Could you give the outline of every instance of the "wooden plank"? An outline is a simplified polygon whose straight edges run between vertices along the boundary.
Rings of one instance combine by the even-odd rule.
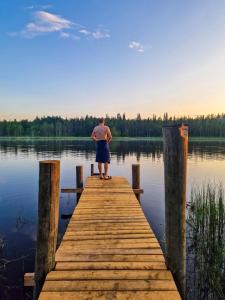
[[[103,231],[118,230],[122,231],[123,230],[147,230],[149,229],[149,225],[143,225],[137,224],[139,225],[134,224],[133,226],[129,224],[126,224],[122,226],[118,224],[110,224],[110,228],[106,225],[102,226],[104,225],[99,226],[91,224],[73,224],[69,224],[67,228],[68,231],[80,231],[78,230],[85,231]]]
[[[96,214],[100,215],[102,214],[118,215],[118,216],[122,215],[133,214],[139,214],[144,215],[141,209],[134,208],[134,209],[125,208],[121,208],[117,207],[118,208],[107,208],[83,209],[84,208],[77,210],[78,211],[74,214],[77,216],[89,215]]]
[[[81,211],[80,208],[85,213],[86,208],[88,210],[101,209],[105,211],[106,210],[117,210],[118,213],[118,209],[125,210],[135,210],[135,209],[140,211],[140,207],[137,207],[135,203],[116,202],[109,202],[111,201],[105,202],[101,201],[97,202],[98,201],[92,202],[88,201],[86,205],[85,203],[85,206],[79,207],[77,205],[75,212]],[[123,201],[122,198],[121,201]]]
[[[77,241],[72,245],[70,244],[74,241],[69,242],[71,243],[65,244],[67,242],[62,242],[62,244],[60,248],[61,250],[62,251],[74,249],[75,250],[81,250],[82,248],[84,251],[87,247],[92,250],[101,249],[137,249],[141,248],[142,249],[146,248],[147,249],[156,248],[160,248],[158,242],[154,242],[150,243],[149,242],[133,243],[127,243],[125,244],[121,243],[119,244],[115,243],[111,245],[104,244],[98,245],[97,243],[93,244],[89,243],[85,244],[77,245]]]
[[[77,247],[75,246],[88,245],[98,246],[103,245],[104,247],[107,243],[107,246],[118,246],[132,244],[147,244],[158,243],[157,239],[154,237],[150,237],[146,238],[140,238],[114,239],[108,239],[98,240],[96,241],[95,239],[87,240],[78,240],[72,241],[74,240],[66,241],[62,241],[61,245],[65,247],[68,246]]]
[[[107,219],[105,220],[100,219],[96,220],[71,220],[70,224],[101,224],[99,225],[110,223],[117,224],[130,223],[135,225],[136,224],[141,224],[148,225],[147,221],[143,219],[137,220],[127,219],[129,220],[109,220],[111,219],[107,220]]]
[[[100,198],[100,193],[98,198],[93,197],[93,194],[90,194],[90,200],[86,194],[84,197],[84,192],[83,192],[81,197],[86,200],[86,205],[90,204],[91,205],[114,205],[112,204],[123,206],[128,205],[132,206],[136,206],[137,204],[137,200],[134,198],[136,197],[129,194],[125,195],[128,197],[121,197],[120,193],[119,195],[115,194],[115,198],[108,198],[107,200],[107,195],[102,194],[102,196],[105,196],[105,198]]]
[[[172,280],[173,278],[170,271],[164,270],[95,270],[95,272],[88,270],[80,270],[78,271],[75,270],[71,271],[55,271],[48,274],[46,280],[54,281],[65,280],[103,280],[107,279],[111,280],[120,279],[147,280],[153,279],[156,280]]]
[[[138,217],[126,216],[119,216],[121,217],[115,216],[92,216],[88,217],[72,217],[70,222],[73,223],[86,223],[86,221],[88,222],[95,223],[105,222],[117,223],[122,222],[128,222],[135,223],[133,222],[142,223],[146,223],[147,225],[146,221],[143,216]]]
[[[154,236],[154,234],[151,230],[147,229],[110,229],[106,228],[103,230],[95,229],[97,230],[86,230],[86,231],[81,229],[81,230],[74,228],[76,229],[70,230],[68,229],[66,232],[67,235],[83,236],[90,235],[112,235],[110,236],[117,235],[125,235],[130,234],[132,238],[133,234],[149,234]]]
[[[109,215],[114,215],[118,216],[123,215],[133,215],[133,217],[136,216],[144,216],[143,212],[139,209],[124,209],[122,210],[119,208],[114,209],[110,208],[104,208],[100,210],[94,209],[83,211],[85,210],[77,210],[77,213],[74,214],[74,218],[76,216],[91,215],[96,214],[100,215],[104,214]]]
[[[113,235],[109,233],[108,235],[93,235],[95,234],[89,235],[85,235],[81,236],[77,235],[66,232],[66,233],[63,238],[64,241],[68,241],[69,240],[73,241],[92,240],[101,240],[105,241],[109,239],[111,240],[114,239],[134,239],[134,238],[138,239],[143,238],[143,239],[148,238],[154,238],[154,234],[131,234]]]
[[[135,218],[131,213],[123,214],[111,214],[107,213],[103,214],[103,213],[101,214],[89,214],[72,216],[71,221],[72,223],[72,221],[77,222],[75,221],[92,220],[101,220],[103,221],[108,219],[109,220],[113,220],[117,221],[122,220],[129,220],[138,221],[140,220],[146,222],[146,221],[143,215],[139,214],[136,214]]]
[[[153,300],[181,300],[179,293],[176,291],[81,291],[83,292],[77,291],[71,292],[42,292],[39,300],[62,300],[60,299],[67,300],[107,300],[111,299],[116,300]]]
[[[75,249],[77,248],[70,250],[66,249],[62,249],[61,247],[57,250],[56,255],[58,254],[59,255],[64,253],[67,254],[71,253],[78,254],[133,254],[137,255],[144,254],[144,255],[151,254],[162,254],[162,251],[160,247],[150,248],[130,248],[126,249],[122,248],[111,248],[105,249],[107,248],[99,249],[86,249],[88,248],[82,249]]]
[[[123,262],[128,261],[134,262],[143,261],[141,262],[149,261],[147,262],[154,261],[165,262],[164,256],[161,254],[142,255],[122,254],[74,254],[73,252],[69,253],[67,252],[60,254],[56,254],[56,262],[81,261],[85,262],[92,261],[119,261]]]
[[[62,281],[53,281],[47,280],[43,287],[43,291],[86,291],[91,290],[89,291],[110,290],[120,290],[135,291],[142,290],[140,291],[160,290],[169,291],[167,290],[177,291],[176,286],[173,280],[99,280],[79,280],[73,281],[69,280],[67,281],[60,280]]]
[[[101,269],[101,270],[105,269],[124,270],[122,269],[128,270],[137,269],[142,270],[140,269],[150,270],[148,269],[167,270],[166,266],[164,262],[153,261],[147,262],[113,262],[82,262],[76,262],[73,261],[69,262],[57,262],[56,265],[55,270],[97,270]]]
[[[108,214],[102,215],[104,214],[98,215],[93,214],[91,215],[86,215],[78,216],[80,215],[75,215],[71,218],[71,222],[73,221],[94,220],[98,220],[102,221],[107,220],[117,220],[115,221],[122,220],[134,220],[132,221],[140,220],[146,222],[146,221],[143,215],[139,214],[137,214],[134,216],[131,215],[133,214],[116,215]]]

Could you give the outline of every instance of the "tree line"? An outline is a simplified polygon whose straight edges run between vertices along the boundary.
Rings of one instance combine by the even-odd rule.
[[[107,125],[110,126],[113,136],[124,137],[160,137],[162,134],[162,126],[164,125],[185,123],[189,125],[189,131],[191,136],[202,137],[225,137],[225,114],[212,115],[192,117],[172,117],[165,113],[163,117],[158,117],[154,115],[148,118],[142,118],[139,113],[136,118],[132,119],[126,118],[125,114],[117,114],[117,116],[113,117],[106,116],[105,120]],[[27,136],[32,137],[83,137],[90,136],[93,129],[98,122],[98,118],[88,115],[85,117],[66,119],[58,116],[37,117],[33,120],[12,120],[14,121],[4,120],[0,121],[0,136],[5,137],[9,136],[16,137],[23,137]]]

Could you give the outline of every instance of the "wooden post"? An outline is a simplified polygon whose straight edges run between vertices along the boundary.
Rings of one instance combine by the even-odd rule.
[[[94,174],[94,164],[91,164],[91,176],[95,175]]]
[[[76,187],[79,188],[83,188],[83,166],[76,166]],[[77,202],[79,201],[81,194],[82,193],[77,193]]]
[[[55,255],[57,240],[58,229],[59,207],[60,178],[60,161],[52,160],[47,161],[41,161],[39,165],[39,185],[38,208],[38,216],[37,239],[36,255],[35,268],[35,283],[34,288],[33,299],[37,300],[40,293],[45,280],[46,275],[54,268],[55,264]]]
[[[140,189],[140,165],[138,164],[133,164],[132,167],[132,188],[135,189]],[[140,201],[140,194],[136,194],[137,199]]]
[[[167,126],[163,127],[163,144],[164,166],[165,194],[165,220],[167,263],[168,267],[172,271],[180,293],[183,299],[185,298],[186,288],[186,177],[187,165],[188,143],[188,126],[182,124],[181,126]]]

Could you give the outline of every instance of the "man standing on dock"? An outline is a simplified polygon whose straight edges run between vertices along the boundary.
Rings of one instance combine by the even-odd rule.
[[[92,133],[91,138],[97,143],[96,150],[96,162],[98,162],[98,167],[100,175],[100,179],[104,179],[107,180],[112,178],[108,175],[108,165],[110,162],[109,144],[112,139],[112,135],[109,127],[105,125],[104,118],[100,118],[99,121],[99,125],[95,127]],[[102,168],[102,163],[104,163],[104,175],[103,177]]]

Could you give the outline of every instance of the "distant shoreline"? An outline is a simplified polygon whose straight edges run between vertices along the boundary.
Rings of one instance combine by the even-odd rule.
[[[0,141],[25,141],[32,140],[37,141],[46,140],[44,141],[52,140],[79,141],[91,141],[91,137],[32,137],[28,136],[18,137],[6,137],[0,136]],[[162,141],[162,137],[115,137],[114,136],[113,141],[154,141],[152,142],[158,141]],[[194,142],[225,142],[225,137],[189,137],[189,141]]]

